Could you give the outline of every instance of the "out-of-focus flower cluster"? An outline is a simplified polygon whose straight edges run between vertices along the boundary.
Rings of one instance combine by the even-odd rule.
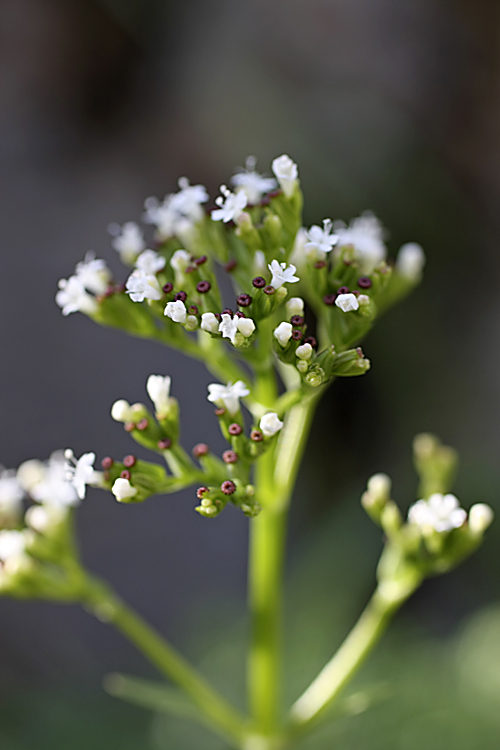
[[[398,506],[391,497],[391,479],[385,474],[377,474],[371,477],[362,499],[363,506],[372,519],[385,530],[386,546],[379,565],[378,574],[382,593],[396,602],[400,598],[404,599],[425,577],[442,573],[454,568],[474,551],[482,541],[484,533],[493,521],[493,510],[483,502],[473,505],[468,512],[460,506],[458,498],[449,492],[457,465],[457,453],[430,434],[420,434],[414,440],[414,463],[420,478],[419,499],[409,507],[406,522]]]

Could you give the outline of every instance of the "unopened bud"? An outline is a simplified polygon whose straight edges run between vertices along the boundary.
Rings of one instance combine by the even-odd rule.
[[[469,513],[469,527],[471,532],[475,535],[482,535],[491,524],[494,517],[493,511],[489,505],[481,503],[471,506]]]

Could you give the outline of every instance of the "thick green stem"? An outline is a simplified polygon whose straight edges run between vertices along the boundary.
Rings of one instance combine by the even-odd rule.
[[[258,731],[270,735],[278,729],[281,692],[281,657],[283,577],[287,513],[289,504],[312,416],[315,400],[311,399],[293,407],[288,416],[275,451],[264,455],[258,462],[256,476],[256,492],[263,509],[260,515],[250,523],[249,575],[249,604],[252,620],[252,637],[248,666],[249,708]],[[258,398],[265,404],[264,394],[271,398],[273,394],[265,389],[261,383]]]
[[[97,580],[90,580],[83,596],[83,603],[100,619],[113,625],[140,650],[159,671],[185,691],[215,729],[237,747],[241,747],[247,735],[247,720],[210,686],[208,682],[170,645],[162,638],[138,615],[134,612],[109,589]]]
[[[293,705],[290,712],[290,728],[288,734],[290,738],[302,733],[310,728],[331,705],[345,686],[351,680],[385,631],[392,617],[409,595],[413,589],[405,591],[404,595],[388,598],[381,593],[381,589],[377,588],[367,606],[354,627],[331,660],[326,665],[312,683]]]

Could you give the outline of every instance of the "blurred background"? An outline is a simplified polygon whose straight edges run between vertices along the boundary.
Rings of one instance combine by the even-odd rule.
[[[500,512],[500,300],[498,235],[500,230],[500,4],[495,0],[149,0],[0,0],[0,236],[2,275],[0,346],[1,415],[0,460],[7,468],[65,447],[119,457],[131,451],[131,443],[108,413],[114,399],[143,400],[148,373],[170,374],[182,408],[185,447],[202,440],[221,446],[206,394],[207,375],[201,366],[156,345],[98,327],[80,314],[63,319],[53,300],[57,284],[91,248],[125,278],[107,232],[108,223],[140,219],[144,197],[173,191],[181,174],[206,185],[212,194],[253,153],[261,171],[268,171],[271,159],[284,152],[298,162],[306,200],[305,225],[330,217],[348,220],[371,208],[388,228],[391,252],[407,241],[421,242],[428,257],[425,284],[380,322],[363,346],[373,365],[367,377],[336,382],[319,411],[299,482],[291,522],[287,635],[292,664],[288,673],[289,698],[295,697],[339,643],[370,595],[380,535],[359,509],[359,496],[370,473],[384,470],[394,477],[396,498],[406,507],[416,497],[411,462],[412,435],[428,429],[459,449],[462,461],[456,489],[465,506],[486,501]],[[360,714],[364,701],[352,699],[353,716],[326,727],[303,747],[367,750],[497,749],[500,732],[500,524],[496,522],[481,552],[452,575],[430,582],[413,598],[357,681],[377,694],[377,705]],[[211,524],[195,513],[192,491],[125,508],[95,490],[79,511],[80,540],[88,567],[107,578],[229,694],[240,696],[246,624],[244,613],[247,519],[229,509]],[[154,671],[119,636],[77,608],[1,600],[0,605],[0,745],[3,750],[116,750],[218,750],[223,744],[176,721],[118,703],[101,690],[103,675],[115,670],[156,678]]]

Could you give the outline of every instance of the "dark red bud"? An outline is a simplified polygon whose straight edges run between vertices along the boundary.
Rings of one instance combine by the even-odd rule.
[[[180,291],[176,293],[174,299],[176,301],[180,301],[185,302],[187,298],[187,293],[184,291]]]
[[[101,461],[101,465],[104,470],[107,470],[111,468],[114,464],[114,460],[110,457],[106,457]]]
[[[195,305],[190,305],[188,309],[188,313],[191,315],[198,315],[199,311],[197,306]]]
[[[303,336],[303,332],[299,329],[293,329],[292,332],[292,339],[296,341],[297,341],[301,340]]]
[[[252,282],[253,286],[258,289],[262,288],[266,286],[266,282],[264,278],[262,277],[255,277]]]
[[[304,323],[304,318],[299,315],[295,315],[291,317],[290,321],[292,325],[297,326],[302,326]]]
[[[215,409],[215,415],[218,417],[222,417],[226,412],[225,408],[221,407],[219,407]]]
[[[322,260],[321,260],[314,263],[314,268],[319,269],[321,269],[325,267],[326,265],[326,261]]]
[[[264,293],[268,295],[274,295],[276,291],[276,290],[273,286],[269,285],[268,285],[264,287]]]
[[[237,453],[231,450],[227,450],[223,452],[222,457],[223,461],[228,464],[232,464],[237,463],[238,459],[238,457]]]
[[[126,422],[124,426],[125,431],[130,432],[132,432],[136,427],[135,423],[133,422]]]
[[[259,442],[263,440],[263,433],[259,430],[255,429],[251,431],[250,436],[251,440],[256,441],[254,442]]]
[[[304,343],[309,343],[313,348],[317,348],[317,340],[313,337],[312,336],[305,339]]]
[[[204,496],[205,494],[209,492],[209,489],[207,487],[201,486],[203,487],[199,487],[196,491],[197,498],[201,500]]]
[[[131,477],[131,472],[128,470],[126,469],[121,472],[120,477],[122,478],[130,481]]]
[[[206,293],[210,290],[211,286],[210,282],[206,281],[207,280],[202,280],[197,284],[196,289],[199,293]]]
[[[372,282],[370,278],[366,276],[363,276],[358,279],[357,284],[360,288],[364,289],[368,289],[372,286]]]
[[[233,424],[229,425],[228,430],[229,434],[236,436],[240,435],[243,431],[243,429],[240,425],[236,423],[231,423]]]
[[[167,294],[172,292],[173,290],[173,284],[169,282],[167,282],[163,287],[163,292]]]
[[[230,272],[234,270],[236,267],[236,261],[233,259],[232,259],[225,264],[224,269],[226,272]]]
[[[351,292],[347,286],[343,286],[338,289],[338,294],[347,294]]]
[[[225,480],[221,485],[221,489],[224,494],[228,495],[232,495],[236,490],[236,486],[234,482],[230,480]]]
[[[161,450],[167,450],[171,447],[172,443],[172,441],[168,438],[164,438],[160,440],[159,440],[157,444],[157,447]]]
[[[204,264],[207,260],[207,256],[202,256],[200,257],[195,259],[194,262],[196,266],[200,266]]]
[[[123,462],[124,466],[128,468],[132,468],[136,463],[137,460],[135,456],[131,454],[128,455],[123,458]]]
[[[324,304],[329,306],[333,306],[337,297],[337,294],[333,293],[329,293],[324,296],[323,299]]]
[[[143,431],[147,429],[149,423],[147,418],[143,418],[138,422],[136,426],[139,431]]]
[[[210,449],[208,445],[205,443],[199,443],[194,446],[192,450],[192,453],[195,458],[199,458],[203,456],[207,455],[210,453]]]
[[[237,298],[237,304],[242,307],[248,307],[252,302],[252,298],[250,295],[246,294],[240,294]]]

